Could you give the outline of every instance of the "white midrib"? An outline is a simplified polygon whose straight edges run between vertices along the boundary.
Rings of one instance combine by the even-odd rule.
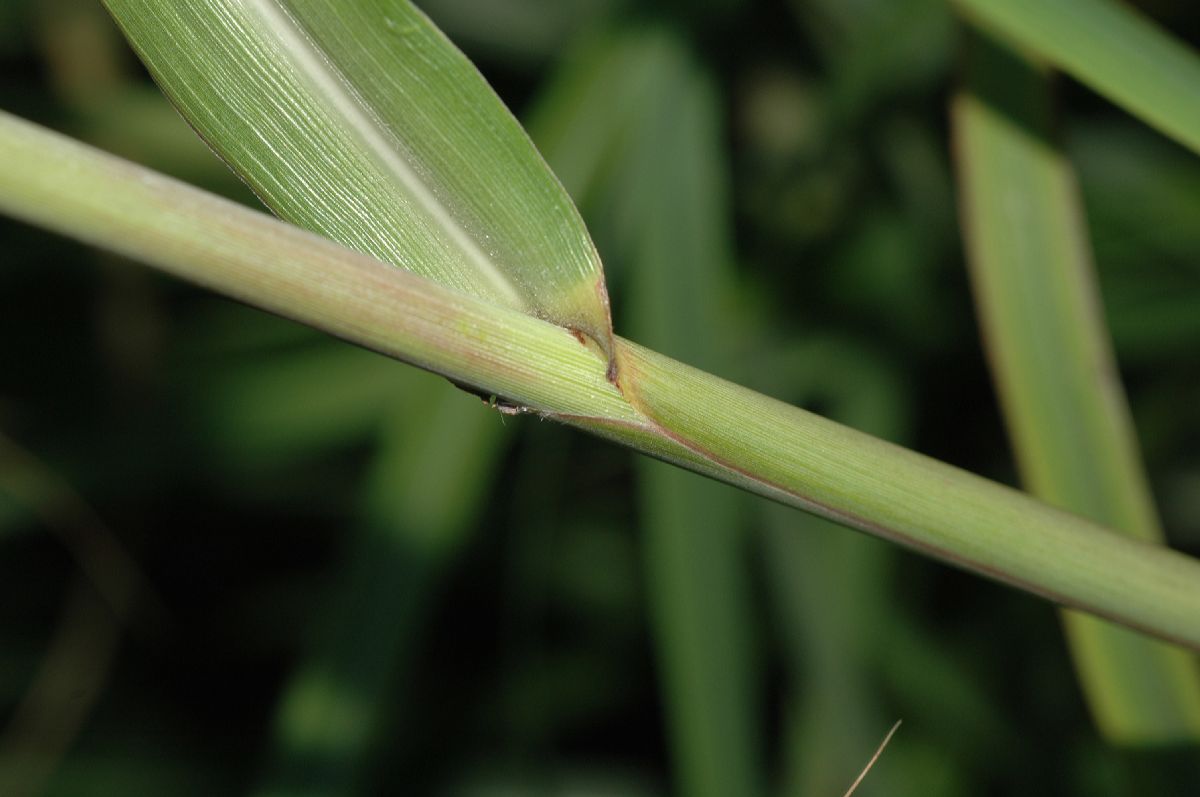
[[[276,0],[250,0],[249,7],[256,13],[263,33],[277,40],[297,70],[312,86],[376,161],[434,221],[473,266],[480,277],[496,295],[510,307],[528,312],[528,304],[505,272],[495,263],[392,144],[374,115],[287,10]]]

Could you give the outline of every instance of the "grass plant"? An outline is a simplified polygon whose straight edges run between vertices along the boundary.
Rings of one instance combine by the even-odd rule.
[[[919,638],[923,630],[890,620],[878,581],[891,559],[875,541],[827,534],[837,523],[1059,604],[1081,682],[1099,729],[1116,745],[1194,744],[1200,732],[1200,561],[1166,546],[1101,310],[1082,199],[1052,118],[1051,69],[1060,69],[1187,147],[1200,150],[1200,57],[1140,13],[1110,0],[907,2],[857,19],[835,3],[807,3],[796,15],[836,44],[819,51],[830,74],[824,94],[796,82],[760,80],[772,111],[810,109],[821,125],[783,112],[763,135],[814,170],[799,192],[801,227],[786,234],[818,238],[827,215],[861,200],[838,186],[864,165],[838,141],[886,97],[946,68],[954,13],[996,40],[974,34],[951,112],[963,227],[983,334],[1026,494],[901,446],[904,410],[894,372],[834,333],[758,351],[768,392],[821,406],[834,421],[718,377],[747,378],[735,327],[767,339],[766,322],[738,306],[729,174],[724,166],[723,90],[680,32],[665,25],[618,25],[579,42],[531,116],[532,140],[468,59],[407,0],[104,0],[115,22],[176,109],[278,219],[0,111],[0,211],[445,378],[460,391],[359,354],[318,347],[225,375],[223,444],[247,472],[275,458],[322,458],[338,440],[369,441],[375,456],[339,581],[276,707],[269,756],[256,781],[261,795],[343,793],[366,778],[386,734],[406,731],[383,711],[422,634],[425,612],[486,505],[490,483],[505,484],[508,431],[488,410],[558,422],[648,456],[637,467],[645,595],[676,785],[688,797],[772,794],[758,600],[746,563],[754,548],[769,558],[766,587],[778,609],[789,685],[813,683],[814,694],[785,689],[784,727],[786,788],[827,791],[848,780],[865,737],[887,722],[864,686],[891,641]],[[920,293],[896,288],[918,272],[904,242],[935,252],[955,231],[938,220],[951,200],[936,141],[902,118],[883,128],[881,167],[900,188],[898,206],[864,199],[851,262],[868,273],[856,302],[922,341]],[[955,690],[957,665],[904,642],[895,667],[943,672],[946,692],[979,706],[969,685]],[[919,781],[917,759],[900,753],[871,778]],[[879,641],[857,642],[844,628],[861,621],[889,627]],[[809,514],[763,507],[695,473]],[[841,589],[840,578],[862,587],[835,609],[815,605]],[[312,382],[306,402],[279,406],[277,395]],[[1169,258],[1192,251],[1185,235],[1162,244]],[[81,116],[105,112],[74,91]],[[747,537],[748,516],[766,528],[762,537]],[[555,460],[573,472],[585,466],[563,455]],[[916,56],[910,42],[941,42]]]

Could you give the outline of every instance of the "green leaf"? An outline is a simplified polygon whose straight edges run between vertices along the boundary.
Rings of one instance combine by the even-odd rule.
[[[279,216],[350,247],[492,303],[516,309],[588,335],[611,356],[612,336],[602,266],[578,213],[521,128],[474,67],[414,6],[403,0],[238,0],[106,0],[107,6],[160,85],[193,126]]]
[[[982,40],[972,51],[967,92],[956,99],[953,110],[971,272],[985,340],[1024,484],[1041,499],[1143,540],[1163,542],[1100,307],[1080,198],[1072,170],[1054,138],[1051,99],[1045,76],[1025,60]],[[1190,655],[1091,617],[1067,612],[1065,622],[1080,678],[1099,726],[1113,739],[1130,744],[1200,738],[1200,673]]]
[[[1200,56],[1183,42],[1171,36],[1127,4],[1113,0],[952,0],[966,17],[982,27],[1034,53],[1193,150],[1200,152]]]

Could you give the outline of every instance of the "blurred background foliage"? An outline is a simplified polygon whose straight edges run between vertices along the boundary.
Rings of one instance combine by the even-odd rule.
[[[895,718],[905,723],[859,795],[1200,794],[1200,757],[1196,748],[1116,749],[1097,737],[1050,605],[534,419],[502,417],[441,380],[5,219],[0,225],[0,794],[359,795],[841,795]],[[971,308],[956,214],[946,110],[963,35],[943,0],[427,0],[420,4],[472,58],[522,120],[582,209],[606,263],[618,331],[675,357],[992,478],[1016,481]],[[1200,160],[1065,79],[1056,86],[1065,136],[1082,184],[1105,306],[1156,496],[1172,544],[1200,555]],[[6,0],[0,4],[0,106],[211,190],[255,203],[150,85],[99,6],[89,0]],[[1200,9],[1182,0],[1146,0],[1138,4],[1181,37],[1200,43]]]

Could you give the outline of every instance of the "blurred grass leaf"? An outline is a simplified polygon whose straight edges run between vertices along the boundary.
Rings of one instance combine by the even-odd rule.
[[[1054,140],[1050,93],[1042,70],[1002,47],[977,39],[968,66],[968,92],[957,97],[953,107],[968,254],[983,333],[1023,482],[1039,498],[1151,543],[1163,541],[1099,304],[1085,221],[1073,171]],[[1066,612],[1065,622],[1081,681],[1098,725],[1114,740],[1140,744],[1200,738],[1200,673],[1190,655],[1092,617]]]
[[[1174,38],[1128,4],[1114,0],[952,0],[965,16],[984,28],[1038,55],[1161,131],[1200,153],[1200,56],[1179,39]]]
[[[522,311],[587,334],[611,355],[611,327],[601,264],[579,215],[520,127],[472,64],[407,0],[327,2],[323,0],[108,0],[107,6],[162,88],[198,131],[279,216],[357,250],[491,302]]]
[[[596,214],[615,213],[611,246],[633,300],[628,321],[640,339],[689,361],[719,367],[730,326],[720,322],[732,252],[719,104],[715,88],[676,36],[661,28],[630,28],[586,46],[549,90],[530,127],[557,169],[561,160],[579,197],[598,193]],[[660,462],[644,459],[638,462],[647,587],[661,683],[666,701],[677,793],[694,797],[763,794],[765,782],[752,640],[747,561],[738,524],[738,495]]]

